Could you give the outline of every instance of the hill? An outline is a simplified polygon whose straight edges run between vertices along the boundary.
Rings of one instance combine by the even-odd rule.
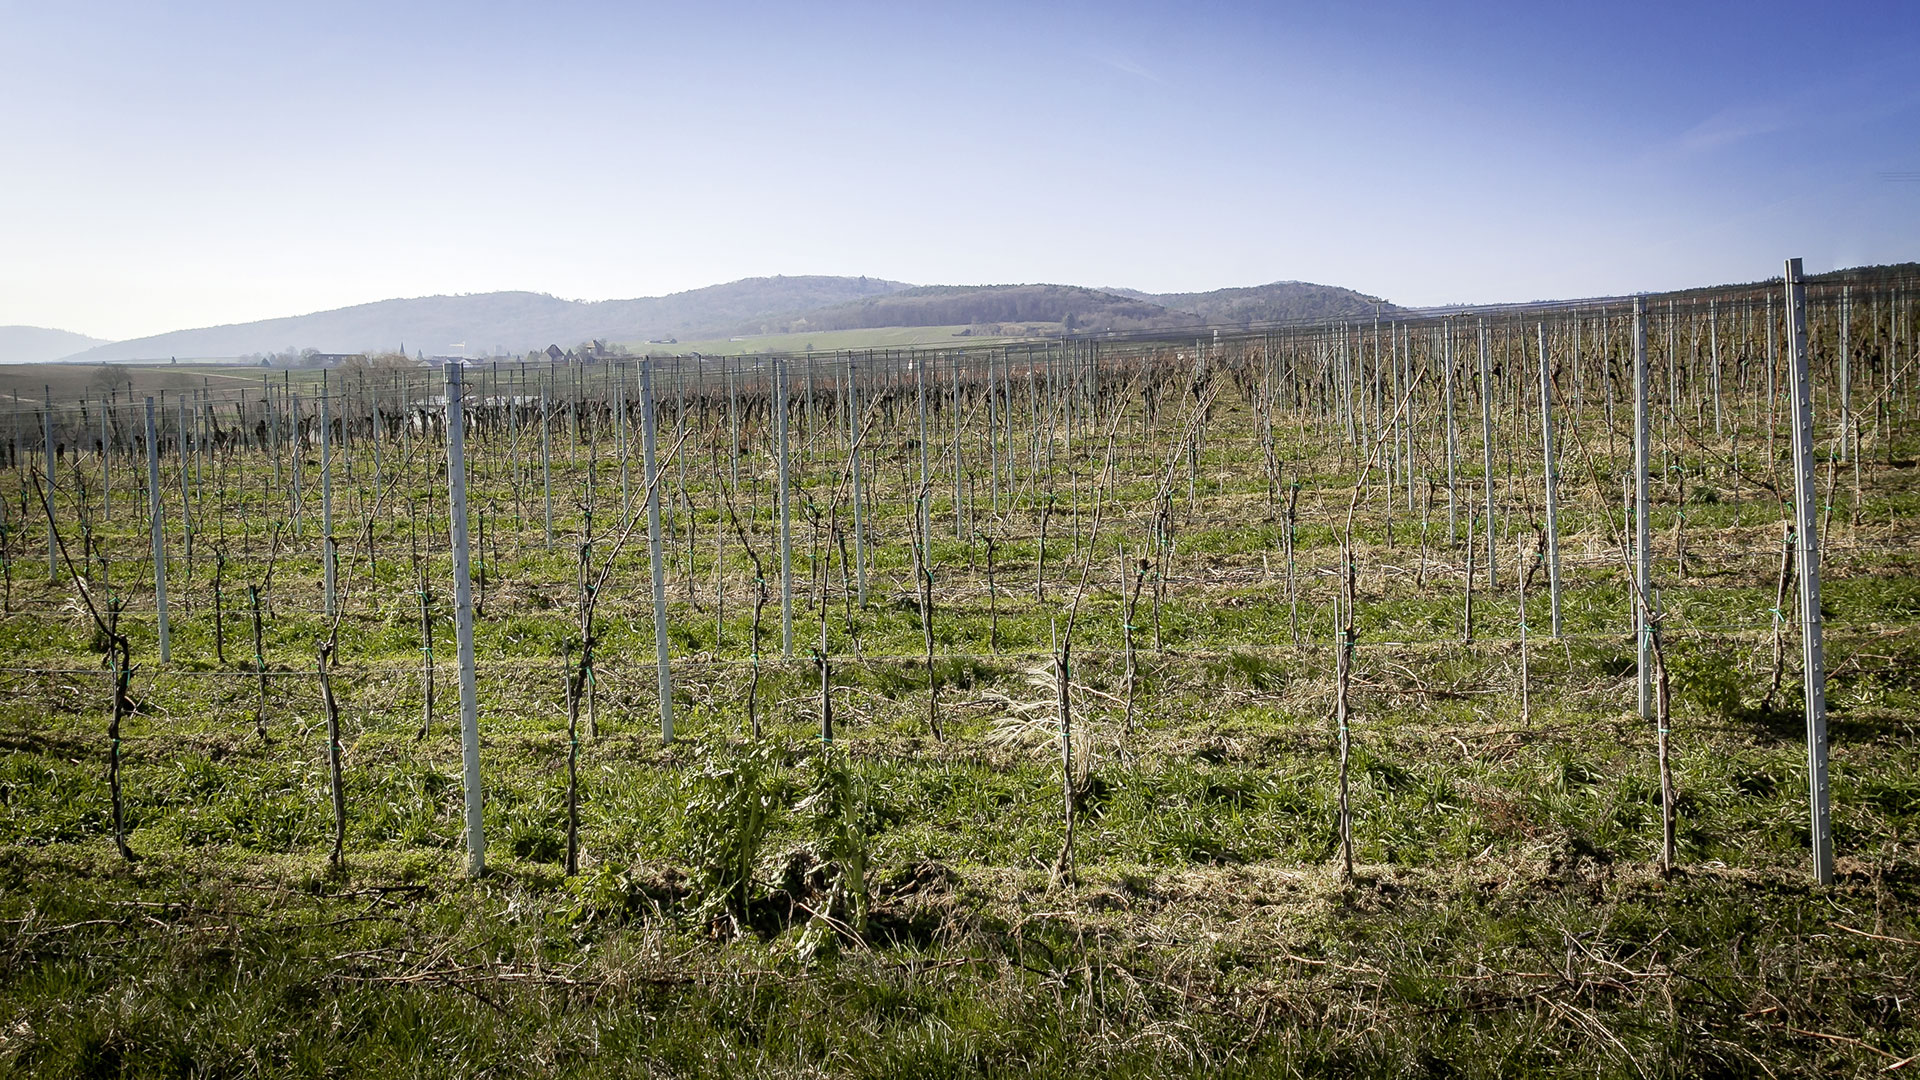
[[[86,348],[92,339],[80,339],[39,359],[58,357],[83,362],[223,358],[311,349],[327,352],[405,349],[430,354],[453,352],[518,353],[556,343],[566,348],[593,339],[639,347],[658,339],[690,340],[772,335],[824,333],[894,327],[975,327],[988,334],[1056,333],[1062,330],[1130,331],[1202,324],[1245,324],[1393,312],[1401,309],[1350,289],[1292,281],[1196,293],[1159,294],[1055,284],[913,286],[869,277],[779,276],[752,278],[658,297],[586,302],[521,291],[393,299],[296,316],[179,331]]]
[[[880,327],[1003,324],[1062,324],[1071,321],[1074,326],[1130,329],[1159,324],[1168,314],[1161,306],[1114,293],[1076,286],[1044,284],[976,286],[926,286],[853,301],[813,311],[790,313],[783,317],[742,325],[735,333],[766,334],[849,330]]]
[[[1341,287],[1294,281],[1283,281],[1263,285],[1192,293],[1143,294],[1142,298],[1175,311],[1190,313],[1199,321],[1211,324],[1231,323],[1242,324],[1330,318],[1395,312],[1401,309],[1377,297]]]
[[[906,288],[902,283],[862,277],[786,276],[747,279],[658,297],[592,302],[571,301],[531,292],[504,292],[387,300],[297,316],[173,332],[94,347],[67,357],[79,361],[225,357],[311,348],[328,353],[406,347],[410,350],[441,354],[462,341],[472,350],[518,352],[556,343],[566,347],[585,340],[640,341],[658,337],[719,336],[741,321],[798,309],[822,307]]]
[[[40,363],[55,360],[91,346],[104,344],[100,339],[62,330],[28,326],[0,326],[0,364]]]
[[[1298,282],[1279,282],[1265,285],[1197,293],[1155,294],[1120,288],[1101,289],[1051,284],[919,287],[853,301],[827,308],[756,321],[736,328],[735,334],[772,334],[833,331],[895,326],[989,325],[1044,325],[1085,330],[1137,330],[1196,324],[1245,324],[1395,312],[1399,307],[1346,288]]]

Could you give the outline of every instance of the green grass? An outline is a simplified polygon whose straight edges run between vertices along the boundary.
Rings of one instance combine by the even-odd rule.
[[[116,364],[129,375],[131,389],[124,385],[118,388],[119,400],[124,404],[146,395],[212,390],[220,394],[242,388],[258,393],[264,376],[280,387],[290,378],[291,386],[304,390],[320,381],[319,369],[271,369],[232,363],[167,363],[163,360],[157,364]],[[100,364],[41,363],[0,365],[0,398],[12,402],[16,397],[22,408],[32,408],[43,401],[43,395],[50,391],[56,404],[64,405],[83,399],[91,403],[99,400],[105,393],[98,383]]]
[[[170,515],[173,666],[159,667],[132,465],[117,463],[114,517],[96,519],[95,595],[126,598],[137,667],[121,751],[133,864],[110,843],[100,654],[70,586],[46,583],[43,533],[7,472],[0,737],[0,1072],[59,1075],[1378,1076],[1817,1076],[1873,1072],[1920,1051],[1905,1005],[1920,970],[1920,748],[1911,728],[1920,711],[1920,490],[1911,467],[1870,468],[1858,525],[1843,497],[1824,555],[1837,884],[1808,884],[1807,787],[1795,643],[1769,709],[1778,506],[1656,486],[1657,553],[1674,689],[1679,871],[1656,872],[1661,806],[1652,732],[1634,717],[1633,652],[1610,505],[1566,473],[1564,643],[1548,640],[1544,580],[1529,593],[1524,721],[1515,570],[1530,492],[1512,496],[1498,589],[1475,585],[1474,643],[1463,642],[1465,534],[1374,489],[1359,507],[1351,778],[1355,879],[1339,873],[1331,612],[1352,471],[1304,424],[1281,431],[1290,476],[1304,476],[1292,593],[1247,405],[1225,394],[1193,482],[1177,484],[1174,543],[1134,616],[1130,729],[1122,584],[1149,541],[1175,401],[1121,448],[1119,484],[1087,563],[1096,436],[1056,444],[1051,492],[1021,427],[995,515],[983,469],[984,416],[968,415],[972,533],[955,536],[949,481],[933,463],[934,667],[944,740],[934,738],[907,538],[920,452],[910,407],[885,420],[868,449],[869,604],[849,605],[810,517],[795,517],[795,656],[781,657],[777,590],[751,649],[751,562],[732,535],[716,555],[729,457],[708,430],[689,440],[687,485],[665,536],[677,739],[659,741],[646,545],[628,548],[601,599],[596,733],[580,740],[582,873],[566,876],[565,663],[590,453],[555,426],[557,550],[545,550],[537,473],[516,485],[505,431],[478,429],[468,447],[489,534],[477,627],[489,876],[463,879],[461,761],[438,443],[384,450],[401,480],[374,526],[375,560],[344,527],[339,658],[347,865],[331,871],[327,743],[313,664],[330,622],[321,613],[316,494],[279,555],[263,621],[267,741],[260,740],[246,586],[263,581],[269,531],[290,513],[262,458],[217,463],[192,504],[202,530],[189,564]],[[1092,578],[1075,627],[1072,705],[1094,758],[1075,827],[1076,881],[1057,880],[1062,801],[1057,739],[999,739],[1011,715],[1051,716],[1053,688],[1035,680],[1086,565]],[[416,740],[424,704],[409,502],[420,509],[438,688],[431,732]],[[763,426],[749,421],[738,505],[764,558],[772,551]],[[823,502],[843,449],[803,423],[795,431],[795,476]],[[819,742],[816,568],[826,573],[836,740]],[[336,458],[341,521],[370,501],[369,455],[357,444]],[[617,519],[621,472],[601,434],[594,520]],[[216,655],[211,551],[224,526],[223,660]],[[70,541],[77,488],[97,462],[61,471]],[[1682,508],[1690,568],[1679,575],[1670,538]],[[762,741],[748,738],[748,689],[756,669]]]

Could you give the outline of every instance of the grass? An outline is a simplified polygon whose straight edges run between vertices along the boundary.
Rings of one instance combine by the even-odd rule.
[[[582,873],[564,874],[567,740],[562,682],[590,458],[598,522],[617,516],[620,467],[554,428],[558,550],[547,553],[534,478],[512,467],[507,433],[481,427],[468,448],[490,535],[477,636],[489,875],[462,878],[462,792],[445,553],[429,559],[439,703],[426,739],[409,501],[435,549],[438,444],[388,445],[383,467],[402,478],[373,529],[376,559],[343,534],[341,661],[347,866],[332,871],[326,737],[312,664],[324,634],[313,492],[276,565],[264,623],[267,741],[253,734],[259,702],[245,596],[289,507],[261,457],[217,458],[193,504],[202,530],[190,565],[171,523],[174,665],[157,666],[141,517],[129,508],[125,462],[93,584],[131,602],[137,710],[121,731],[132,864],[115,855],[107,815],[102,671],[72,587],[47,583],[43,539],[10,471],[0,552],[9,574],[0,635],[0,1069],[23,1075],[925,1075],[1818,1076],[1878,1071],[1920,1051],[1904,1007],[1920,969],[1920,793],[1917,485],[1910,465],[1869,468],[1857,525],[1843,500],[1824,553],[1837,883],[1809,883],[1806,773],[1792,640],[1780,700],[1761,707],[1771,665],[1778,506],[1659,486],[1655,526],[1675,695],[1680,869],[1656,871],[1661,805],[1651,732],[1634,717],[1633,657],[1610,506],[1566,475],[1564,643],[1547,639],[1543,582],[1528,596],[1530,723],[1521,720],[1514,563],[1528,492],[1515,494],[1499,589],[1476,585],[1474,643],[1461,642],[1464,550],[1446,537],[1444,501],[1425,520],[1377,490],[1360,505],[1353,777],[1355,879],[1338,875],[1330,611],[1350,471],[1307,424],[1282,433],[1305,478],[1295,573],[1299,634],[1248,405],[1224,393],[1159,581],[1134,616],[1133,728],[1125,730],[1123,568],[1145,548],[1177,400],[1127,446],[1075,635],[1073,699],[1098,754],[1081,797],[1074,882],[1056,878],[1062,796],[1056,749],[990,738],[1013,707],[1049,695],[1029,674],[1051,647],[1087,551],[1096,437],[1057,446],[1050,492],[1021,430],[998,514],[975,472],[970,536],[958,537],[935,459],[935,679],[945,740],[933,739],[906,537],[919,451],[910,407],[883,425],[869,457],[870,604],[850,608],[805,516],[794,522],[797,594],[827,575],[836,739],[817,739],[819,609],[796,599],[794,657],[781,657],[778,591],[751,650],[751,563],[731,535],[717,565],[729,587],[720,613],[712,589],[728,456],[701,432],[667,533],[676,741],[659,741],[645,545],[624,554],[601,604],[596,734],[580,742]],[[771,542],[762,429],[752,424],[739,508],[765,558]],[[840,456],[831,430],[796,427],[795,475],[822,502]],[[369,500],[369,460],[361,444],[335,459],[342,521]],[[225,528],[224,663],[215,655],[210,548]],[[63,505],[99,495],[86,459],[62,464]],[[1677,575],[1670,530],[1682,508],[1691,565]],[[756,669],[763,740],[747,738],[746,703]],[[990,606],[982,533],[998,545]]]
[[[130,382],[117,388],[121,400],[134,401],[142,396],[209,389],[225,394],[241,387],[257,393],[264,375],[280,386],[289,373],[287,369],[267,369],[231,363],[128,363],[112,365],[128,374]],[[98,363],[0,364],[0,400],[19,403],[22,410],[40,407],[49,391],[55,402],[63,406],[82,399],[95,403],[104,393],[98,383],[101,367]],[[292,384],[302,389],[319,382],[319,369],[292,369]]]

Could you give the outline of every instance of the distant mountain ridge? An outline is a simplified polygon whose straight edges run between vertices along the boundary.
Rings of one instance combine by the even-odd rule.
[[[973,286],[924,286],[742,326],[735,332],[757,334],[849,330],[896,326],[1066,323],[1070,318],[1076,326],[1105,326],[1122,323],[1128,329],[1150,324],[1168,314],[1160,305],[1104,291],[1069,285],[1026,284]]]
[[[17,325],[13,326],[0,326],[0,363],[11,364],[41,363],[56,360],[88,347],[105,344],[103,340],[63,330]]]
[[[1219,289],[1200,293],[1147,294],[1145,298],[1172,310],[1192,313],[1208,324],[1246,324],[1311,319],[1325,319],[1378,313],[1387,314],[1403,310],[1383,299],[1341,287],[1294,281],[1281,281],[1257,286]]]
[[[747,279],[658,297],[592,302],[571,301],[533,292],[501,292],[388,300],[296,316],[172,332],[93,347],[64,358],[83,362],[230,357],[311,347],[326,352],[406,349],[431,355],[446,353],[462,342],[469,350],[521,352],[556,344],[566,347],[589,340],[631,342],[663,337],[715,336],[746,320],[821,307],[907,288],[907,284],[866,277],[783,276]]]
[[[405,349],[412,353],[519,353],[557,343],[564,348],[592,340],[638,346],[659,339],[697,340],[733,336],[905,326],[983,325],[1047,330],[1122,331],[1204,324],[1232,325],[1395,312],[1399,307],[1350,289],[1292,281],[1195,293],[1159,294],[1058,284],[919,286],[871,277],[778,276],[748,279],[657,297],[582,303],[531,292],[502,292],[386,300],[297,316],[178,331],[107,344],[55,354],[76,362],[226,358],[306,349],[334,353]]]
[[[1379,298],[1340,287],[1291,281],[1197,293],[1154,294],[1119,288],[1100,289],[1052,284],[917,287],[742,326],[735,333],[756,334],[849,330],[879,327],[1002,324],[1061,324],[1064,328],[1095,331],[1148,329],[1206,323],[1237,325],[1395,312],[1402,309]]]

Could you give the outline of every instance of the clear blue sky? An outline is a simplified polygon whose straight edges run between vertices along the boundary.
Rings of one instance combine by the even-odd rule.
[[[925,283],[1046,281],[1184,291],[1295,278],[1344,285],[1410,304],[1579,296],[1764,277],[1797,254],[1813,269],[1920,258],[1920,6],[1881,4],[1042,4],[137,4],[0,2],[0,323],[51,325],[109,338],[296,313],[389,297],[518,288],[589,300],[655,294],[765,273],[868,274]]]

